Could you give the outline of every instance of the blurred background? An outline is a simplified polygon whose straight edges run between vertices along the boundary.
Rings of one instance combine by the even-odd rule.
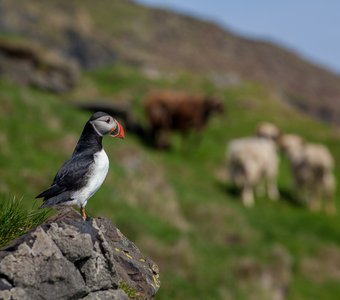
[[[339,19],[336,15],[340,8],[334,1],[286,1],[282,3],[266,1],[210,1],[104,0],[100,1],[32,0],[1,0],[0,8],[0,203],[21,197],[24,208],[38,207],[33,198],[49,185],[61,164],[71,155],[83,126],[93,111],[101,110],[109,112],[123,122],[126,129],[125,141],[104,140],[105,147],[110,159],[110,171],[103,186],[87,205],[89,216],[109,216],[121,231],[160,266],[162,284],[156,299],[337,299],[340,292],[340,248],[339,191],[335,187],[340,177],[339,165],[340,157],[340,78]],[[235,143],[235,139],[259,136],[256,145]],[[258,192],[268,180],[277,183],[265,193]],[[290,143],[291,134],[300,142],[296,153]]]

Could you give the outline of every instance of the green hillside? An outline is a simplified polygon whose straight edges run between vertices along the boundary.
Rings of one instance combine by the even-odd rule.
[[[129,100],[133,102],[136,115],[145,123],[141,105],[144,97],[151,88],[175,88],[195,92],[216,93],[224,99],[227,110],[226,115],[214,117],[202,135],[190,137],[185,146],[178,135],[172,136],[174,149],[167,152],[158,152],[140,142],[138,138],[127,132],[125,141],[117,141],[109,138],[105,139],[105,147],[110,159],[110,171],[105,183],[95,196],[89,200],[87,207],[88,214],[94,216],[107,215],[133,241],[160,266],[162,285],[156,299],[272,299],[271,287],[276,283],[262,284],[267,272],[272,272],[283,287],[288,286],[288,299],[336,299],[340,292],[340,275],[336,267],[340,262],[340,221],[338,216],[327,216],[323,213],[312,213],[291,201],[289,172],[286,160],[282,159],[280,178],[281,200],[276,203],[264,198],[257,201],[253,209],[244,209],[237,194],[226,182],[224,154],[227,142],[233,138],[252,134],[258,122],[265,120],[275,122],[283,131],[299,133],[312,141],[325,143],[331,149],[338,166],[340,161],[340,136],[338,131],[297,112],[281,102],[275,92],[254,83],[248,83],[224,89],[218,89],[208,80],[185,72],[173,78],[148,79],[131,67],[117,66],[85,73],[78,88],[70,94],[58,96],[26,87],[20,87],[4,80],[0,80],[0,189],[1,201],[7,201],[11,196],[22,197],[24,206],[31,208],[36,195],[49,185],[59,167],[71,153],[89,113],[72,108],[72,101],[100,99],[111,101]],[[340,179],[340,170],[336,169],[336,176]],[[281,272],[280,260],[286,269]]]
[[[205,74],[217,82],[239,81],[243,79],[266,83],[280,88],[283,93],[282,98],[301,109],[328,122],[339,124],[340,116],[340,76],[329,71],[306,60],[290,50],[271,42],[242,37],[231,31],[211,22],[180,14],[168,10],[146,7],[131,0],[102,0],[98,2],[87,0],[51,0],[47,1],[35,0],[2,0],[0,4],[0,34],[18,38],[23,37],[75,60],[84,68],[89,69],[104,67],[113,63],[121,62],[142,68],[149,68],[160,71],[173,72],[180,70],[189,70],[196,73]]]

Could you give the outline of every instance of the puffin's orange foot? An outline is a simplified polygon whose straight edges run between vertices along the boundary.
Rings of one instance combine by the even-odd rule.
[[[82,218],[84,221],[85,221],[87,217],[85,210],[84,206],[83,208],[82,206],[80,210]]]

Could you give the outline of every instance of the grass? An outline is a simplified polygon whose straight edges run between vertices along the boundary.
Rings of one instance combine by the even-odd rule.
[[[46,219],[48,215],[49,211],[47,210],[39,210],[35,208],[28,210],[22,205],[22,200],[14,197],[9,199],[2,198],[0,201],[0,248],[4,246],[16,238],[22,235],[31,229],[43,223]]]
[[[126,236],[136,243],[143,253],[153,259],[160,267],[162,284],[156,299],[252,299],[251,295],[262,295],[254,286],[254,280],[240,277],[235,272],[247,257],[265,266],[269,264],[272,253],[278,245],[286,250],[292,258],[292,279],[288,296],[289,300],[312,299],[336,299],[339,291],[338,285],[340,278],[333,277],[322,282],[316,282],[303,271],[303,261],[306,256],[318,260],[318,253],[328,247],[340,248],[340,219],[336,216],[330,217],[322,213],[314,214],[292,202],[289,196],[290,186],[290,176],[287,161],[282,158],[279,183],[282,194],[281,201],[274,203],[266,198],[257,199],[254,209],[245,209],[240,202],[237,194],[228,185],[223,176],[225,170],[224,155],[227,142],[236,137],[252,135],[258,122],[265,120],[275,122],[284,132],[295,132],[314,142],[324,142],[334,155],[337,166],[340,162],[340,150],[339,133],[334,129],[294,110],[282,102],[276,92],[254,83],[244,83],[239,86],[217,89],[206,79],[190,74],[180,74],[170,79],[163,78],[151,80],[132,68],[120,65],[86,73],[76,91],[60,97],[28,88],[20,88],[6,81],[0,81],[0,173],[2,180],[0,184],[0,194],[3,199],[10,193],[19,197],[25,196],[20,205],[27,210],[32,207],[34,196],[49,185],[59,167],[70,155],[89,114],[75,110],[68,104],[79,99],[89,101],[95,97],[109,101],[116,101],[123,98],[131,101],[139,118],[143,120],[142,100],[150,89],[172,88],[188,90],[193,92],[216,93],[223,97],[227,110],[226,115],[213,117],[205,131],[193,139],[194,145],[183,152],[179,135],[173,135],[174,149],[167,152],[158,152],[140,143],[139,139],[127,133],[124,142],[104,138],[104,146],[110,159],[110,171],[104,185],[88,203],[87,212],[92,216],[109,216]],[[336,168],[336,177],[340,179],[340,169]],[[335,196],[338,209],[339,190]]]
[[[122,281],[120,281],[119,284],[119,289],[122,289],[128,297],[129,299],[134,300],[144,300],[144,298],[140,296],[140,294],[133,288],[129,286],[126,282]]]

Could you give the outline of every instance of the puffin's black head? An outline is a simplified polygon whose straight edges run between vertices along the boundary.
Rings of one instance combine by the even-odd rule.
[[[121,124],[115,119],[106,113],[102,112],[95,112],[91,117],[88,122],[92,125],[95,130],[100,136],[109,135],[116,138],[124,138],[125,136],[124,130]]]

